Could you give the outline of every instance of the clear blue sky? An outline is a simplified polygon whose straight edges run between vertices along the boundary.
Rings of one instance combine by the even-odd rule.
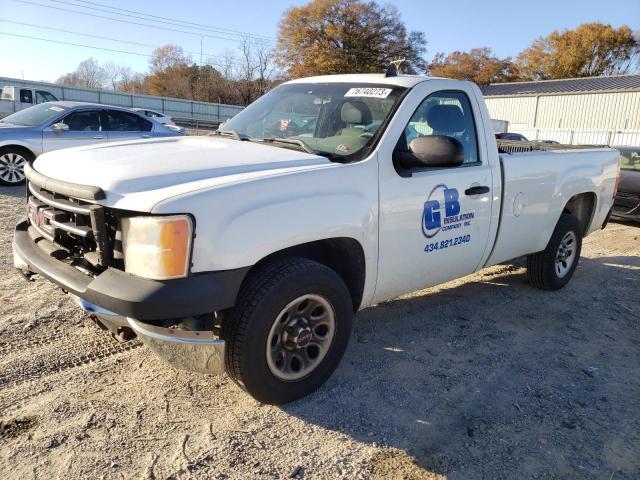
[[[92,56],[102,63],[108,61],[129,66],[137,71],[147,71],[147,57],[51,43],[1,34],[8,33],[103,47],[149,55],[153,48],[6,22],[18,22],[151,45],[178,44],[188,51],[196,52],[194,60],[199,60],[200,36],[151,28],[112,21],[63,10],[74,10],[105,16],[117,17],[99,9],[109,10],[96,4],[137,11],[159,16],[275,38],[280,17],[289,6],[307,3],[303,1],[248,0],[232,1],[161,0],[132,2],[124,0],[92,0],[93,4],[78,0],[0,0],[0,40],[2,45],[0,76],[22,77],[33,80],[54,80],[59,76],[74,69],[81,60]],[[640,31],[640,0],[540,0],[536,1],[498,0],[479,1],[475,0],[446,1],[442,0],[398,0],[390,3],[396,5],[409,29],[424,31],[428,40],[428,58],[440,51],[467,50],[474,47],[489,46],[500,56],[515,55],[538,37],[557,29],[572,28],[584,22],[600,21],[618,26],[627,24],[635,31]],[[214,55],[237,48],[237,40],[204,37],[203,52]],[[140,23],[153,23],[132,17],[118,17]],[[231,37],[233,33],[222,34],[208,31],[211,36]],[[168,28],[181,29],[175,26],[164,25]]]

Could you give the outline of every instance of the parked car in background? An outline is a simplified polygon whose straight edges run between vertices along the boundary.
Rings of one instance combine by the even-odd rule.
[[[520,134],[511,132],[505,132],[503,133],[498,133],[495,135],[496,139],[511,141],[517,141],[528,142],[529,140],[524,136]]]
[[[184,130],[176,126],[164,125],[129,109],[96,104],[76,102],[50,102],[31,107],[8,116],[0,121],[0,185],[19,185],[25,181],[24,164],[32,161],[40,154],[54,150],[85,145],[115,142],[125,140],[184,135]]]
[[[0,95],[0,118],[1,118],[34,105],[59,100],[50,92],[45,90],[27,87],[4,86]]]
[[[152,118],[160,123],[167,125],[175,125],[173,119],[169,116],[159,112],[152,110],[141,108],[133,108],[133,110],[146,116]]]
[[[620,163],[621,167],[621,172],[620,181],[615,198],[613,217],[620,220],[633,221],[640,222],[640,147],[616,147],[621,153]]]

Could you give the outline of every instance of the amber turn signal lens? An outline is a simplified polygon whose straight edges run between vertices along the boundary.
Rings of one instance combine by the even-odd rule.
[[[122,220],[123,246],[124,253],[125,271],[146,278],[162,280],[187,276],[189,269],[189,263],[193,231],[192,219],[185,215],[176,215],[174,216],[140,217],[126,218]]]

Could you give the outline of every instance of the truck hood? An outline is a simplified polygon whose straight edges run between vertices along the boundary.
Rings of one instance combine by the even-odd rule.
[[[41,155],[34,163],[34,168],[44,175],[68,182],[101,187],[106,192],[106,199],[99,202],[106,206],[141,211],[151,211],[158,202],[183,193],[245,181],[265,176],[313,168],[331,164],[325,157],[262,144],[216,137],[170,137],[144,140],[138,140],[60,150]]]

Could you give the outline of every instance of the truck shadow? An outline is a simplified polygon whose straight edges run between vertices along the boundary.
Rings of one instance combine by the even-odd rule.
[[[343,362],[329,382],[314,395],[283,407],[286,412],[321,427],[342,433],[364,443],[395,447],[409,454],[402,463],[394,450],[381,450],[373,461],[380,478],[428,478],[435,473],[455,478],[522,478],[535,476],[599,478],[616,470],[616,478],[632,478],[640,472],[640,461],[632,452],[639,452],[640,380],[640,257],[623,256],[592,259],[583,258],[572,281],[561,291],[545,292],[530,287],[520,263],[476,274],[464,283],[457,282],[373,307],[358,313],[351,343]]]

